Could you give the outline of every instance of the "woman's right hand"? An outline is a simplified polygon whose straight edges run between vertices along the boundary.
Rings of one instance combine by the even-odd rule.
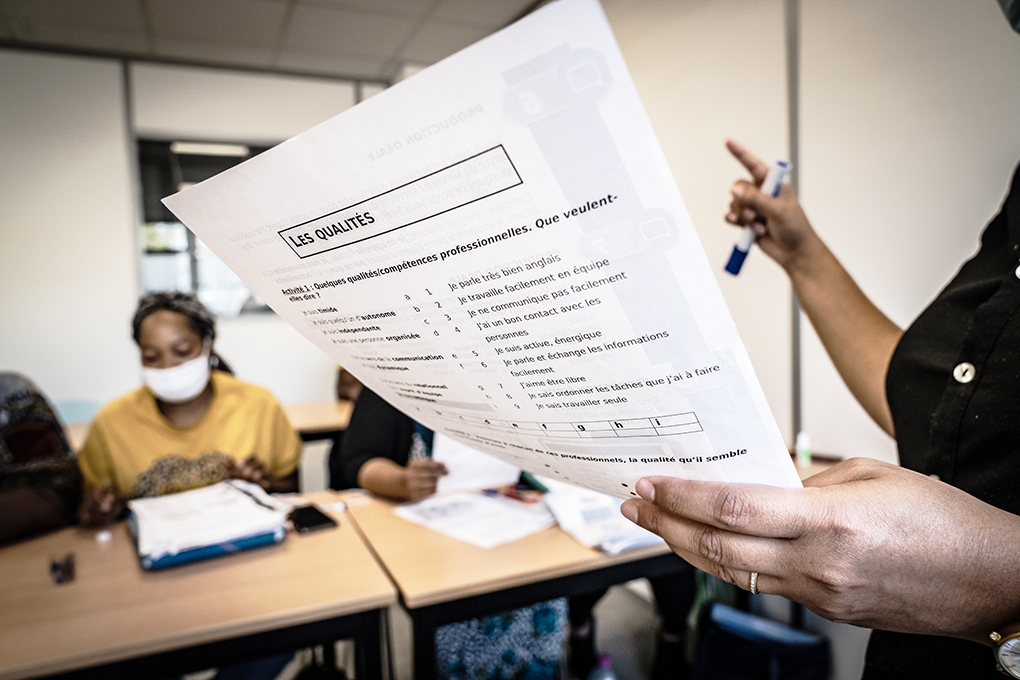
[[[730,152],[751,174],[752,180],[740,179],[733,184],[730,191],[732,199],[725,220],[735,226],[751,226],[757,238],[756,242],[761,249],[791,274],[797,269],[809,264],[814,254],[824,251],[824,247],[807,218],[799,201],[789,185],[783,185],[780,195],[774,198],[763,193],[759,189],[769,170],[769,166],[739,144],[727,139],[726,146]]]
[[[411,459],[404,469],[405,474],[406,496],[411,501],[421,500],[435,493],[439,477],[446,475],[448,471],[445,465],[430,458]]]
[[[117,520],[126,508],[126,502],[114,492],[108,481],[99,487],[87,487],[83,494],[82,504],[79,508],[79,523],[84,526],[93,527],[105,525]]]

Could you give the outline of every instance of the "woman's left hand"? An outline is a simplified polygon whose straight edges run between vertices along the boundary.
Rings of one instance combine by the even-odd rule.
[[[988,633],[1003,625],[1020,621],[1020,582],[1015,577],[1020,558],[1020,518],[983,502],[954,487],[900,467],[868,459],[850,459],[804,481],[805,489],[786,489],[759,485],[718,483],[663,477],[647,477],[636,484],[641,499],[626,500],[621,511],[628,518],[665,539],[673,551],[696,567],[747,590],[752,572],[757,572],[757,591],[784,596],[833,621],[886,630],[952,636],[988,643]]]

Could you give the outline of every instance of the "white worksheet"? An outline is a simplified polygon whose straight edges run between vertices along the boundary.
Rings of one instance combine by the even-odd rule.
[[[556,519],[544,502],[526,503],[510,499],[504,496],[458,491],[449,493],[437,494],[420,501],[398,505],[392,511],[399,517],[480,548],[488,549],[526,537],[556,524]]]
[[[437,479],[436,493],[446,493],[457,491],[487,489],[516,484],[522,471],[516,466],[482,452],[437,432],[434,438],[432,449],[433,459],[446,465],[449,473]]]
[[[527,470],[625,498],[641,476],[654,475],[799,486],[799,479],[601,8],[595,0],[560,0],[293,139],[164,201],[170,209],[237,273],[275,311],[376,392],[427,427]]]

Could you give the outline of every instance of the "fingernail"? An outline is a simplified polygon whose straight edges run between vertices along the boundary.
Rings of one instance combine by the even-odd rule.
[[[655,488],[653,484],[646,479],[640,479],[635,486],[636,492],[644,499],[650,502],[654,502],[655,494]]]
[[[624,517],[630,521],[636,524],[638,519],[638,513],[636,504],[631,501],[625,501],[621,507],[621,512]]]
[[[732,213],[728,213],[725,217],[725,220],[730,223],[736,223],[737,218],[736,214],[731,212]]]
[[[744,188],[740,185],[736,185],[731,188],[731,194],[737,198],[741,198],[744,194]]]

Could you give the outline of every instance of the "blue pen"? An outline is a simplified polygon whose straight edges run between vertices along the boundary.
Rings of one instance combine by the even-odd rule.
[[[734,246],[730,257],[725,267],[725,271],[733,275],[738,275],[750,249],[756,238],[754,231],[751,226],[745,226],[740,240]],[[759,189],[763,193],[774,198],[779,195],[783,182],[791,167],[789,163],[778,159],[772,166]]]

